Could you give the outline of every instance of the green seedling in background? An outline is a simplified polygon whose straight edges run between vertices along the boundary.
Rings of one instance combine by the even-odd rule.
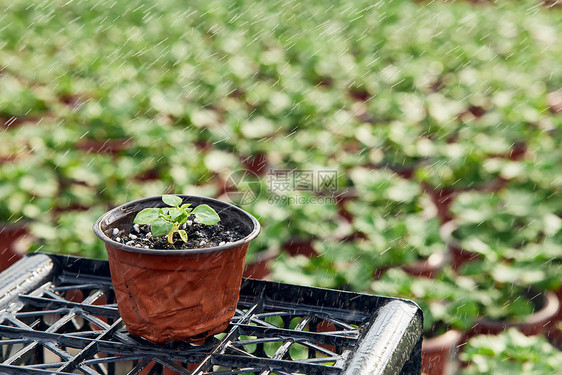
[[[189,215],[194,215],[197,222],[207,225],[213,225],[219,222],[220,218],[214,209],[205,204],[200,205],[194,208],[190,208],[191,204],[182,204],[182,198],[172,195],[162,195],[162,201],[171,207],[160,208],[147,208],[139,212],[134,220],[135,224],[143,225],[147,224],[151,226],[151,232],[154,237],[168,236],[168,242],[173,244],[173,235],[177,231],[183,241],[187,242],[188,238],[185,230],[179,229],[181,225],[186,223]]]

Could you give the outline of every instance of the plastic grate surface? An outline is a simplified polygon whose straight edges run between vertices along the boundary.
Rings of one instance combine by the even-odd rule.
[[[384,302],[384,298],[313,288],[307,288],[247,279],[243,281],[240,301],[234,318],[226,331],[197,345],[181,342],[158,345],[128,334],[119,316],[106,262],[85,259],[50,256],[55,265],[53,272],[35,288],[19,295],[0,311],[0,373],[29,374],[256,374],[340,374],[375,317],[372,309]]]

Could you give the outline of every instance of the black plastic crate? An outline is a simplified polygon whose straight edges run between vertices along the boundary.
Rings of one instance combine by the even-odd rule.
[[[228,329],[199,345],[182,342],[158,345],[128,334],[119,316],[112,288],[107,262],[80,258],[41,254],[34,254],[23,259],[0,275],[0,340],[1,350],[0,373],[15,374],[300,374],[419,374],[421,370],[421,350],[422,314],[419,308],[410,301],[332,290],[298,286],[250,279],[243,279],[238,309]]]

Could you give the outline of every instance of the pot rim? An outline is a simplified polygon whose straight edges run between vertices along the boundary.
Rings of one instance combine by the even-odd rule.
[[[156,196],[144,198],[128,202],[113,209],[105,213],[97,219],[93,226],[93,230],[96,236],[100,238],[104,243],[117,249],[135,253],[161,255],[186,255],[208,253],[230,249],[239,247],[253,240],[259,233],[261,229],[260,225],[256,218],[247,212],[232,204],[212,198],[191,195],[173,194],[187,201],[194,198],[224,206],[234,210],[248,219],[253,225],[253,230],[246,236],[240,240],[219,246],[204,248],[197,248],[176,250],[158,249],[147,249],[130,246],[117,242],[113,240],[105,234],[101,228],[102,221],[120,211],[130,211],[126,213],[135,213],[136,211],[130,209],[139,204],[151,201],[161,201],[162,196]]]
[[[451,329],[440,335],[429,338],[424,338],[422,342],[422,352],[427,353],[439,352],[453,347],[456,347],[461,340],[463,333],[455,329]]]
[[[526,318],[523,322],[514,322],[499,320],[495,320],[485,317],[477,319],[476,324],[494,328],[501,327],[506,327],[510,328],[513,327],[518,328],[540,324],[541,326],[545,326],[548,322],[552,320],[558,311],[560,303],[555,293],[548,291],[537,291],[537,297],[539,297],[544,304],[540,309],[529,315]],[[533,293],[533,290],[529,288],[529,293]],[[529,300],[534,303],[532,296]]]
[[[431,254],[428,258],[422,258],[412,263],[403,265],[401,268],[408,272],[432,272],[436,273],[445,266],[448,260],[446,251],[442,251]]]
[[[18,220],[14,222],[10,221],[6,221],[0,220],[0,233],[5,232],[12,232],[22,230],[27,228],[31,222],[31,220],[27,219],[18,219]]]
[[[455,245],[460,245],[457,240],[453,235],[453,232],[457,229],[458,225],[454,219],[446,222],[441,225],[439,230],[441,239],[448,245],[454,244]]]

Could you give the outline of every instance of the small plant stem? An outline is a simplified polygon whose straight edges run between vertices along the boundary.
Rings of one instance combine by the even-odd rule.
[[[168,234],[168,243],[173,244],[173,234],[178,231],[179,227],[180,226],[176,223],[174,223],[174,225],[172,229]]]

